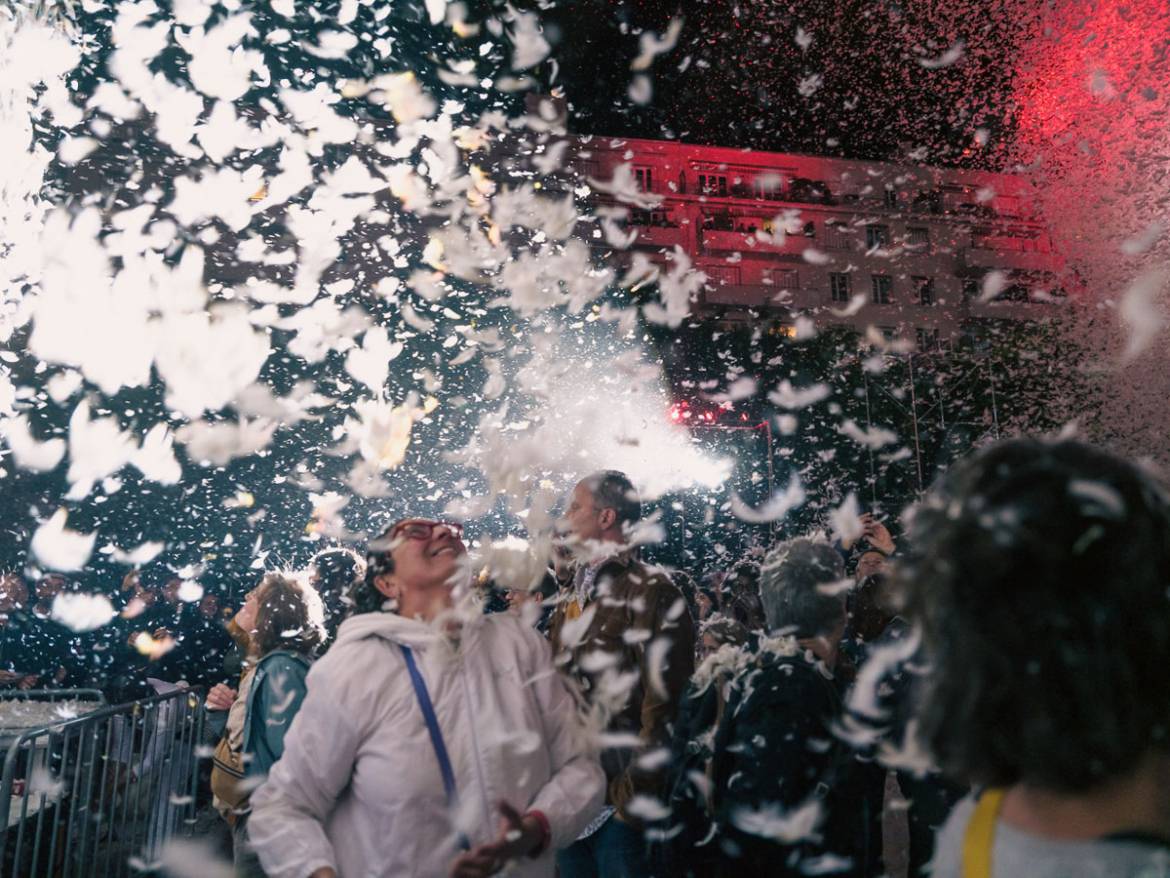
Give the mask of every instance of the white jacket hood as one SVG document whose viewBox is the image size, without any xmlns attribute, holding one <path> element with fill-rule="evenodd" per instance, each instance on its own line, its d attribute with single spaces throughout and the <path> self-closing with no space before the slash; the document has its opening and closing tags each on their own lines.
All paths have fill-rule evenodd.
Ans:
<svg viewBox="0 0 1170 878">
<path fill-rule="evenodd" d="M 425 647 L 444 639 L 434 624 L 420 620 L 407 618 L 391 612 L 371 612 L 356 615 L 348 619 L 340 626 L 332 648 L 336 649 L 370 637 L 377 637 L 396 645 L 402 645 L 414 648 Z"/>
</svg>

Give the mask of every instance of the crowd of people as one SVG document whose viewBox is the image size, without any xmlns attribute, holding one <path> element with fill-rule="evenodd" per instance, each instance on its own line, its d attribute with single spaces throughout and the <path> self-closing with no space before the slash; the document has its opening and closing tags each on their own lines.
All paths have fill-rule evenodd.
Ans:
<svg viewBox="0 0 1170 878">
<path fill-rule="evenodd" d="M 266 573 L 228 622 L 207 613 L 229 645 L 231 679 L 209 688 L 205 707 L 216 742 L 209 787 L 230 834 L 237 875 L 283 878 L 430 875 L 664 876 L 884 875 L 883 821 L 896 785 L 907 808 L 909 874 L 955 878 L 1170 875 L 1170 526 L 1170 496 L 1156 474 L 1082 443 L 1014 440 L 984 449 L 955 465 L 907 516 L 903 540 L 873 515 L 862 515 L 849 538 L 813 534 L 789 539 L 707 576 L 648 565 L 630 540 L 644 514 L 633 483 L 619 471 L 600 471 L 581 480 L 567 499 L 546 575 L 491 601 L 491 572 L 474 577 L 459 523 L 404 516 L 367 544 L 364 561 L 341 549 L 317 557 L 308 576 Z M 11 626 L 23 583 L 11 577 L 0 584 L 0 619 Z M 12 666 L 0 683 L 36 686 Z"/>
</svg>

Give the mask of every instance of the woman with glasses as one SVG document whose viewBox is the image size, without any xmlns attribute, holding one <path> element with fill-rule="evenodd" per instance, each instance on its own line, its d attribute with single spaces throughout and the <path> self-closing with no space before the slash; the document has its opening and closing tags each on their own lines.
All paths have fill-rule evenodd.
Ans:
<svg viewBox="0 0 1170 878">
<path fill-rule="evenodd" d="M 336 876 L 488 876 L 512 862 L 512 876 L 553 876 L 553 850 L 571 843 L 602 805 L 604 776 L 569 689 L 553 668 L 545 639 L 510 614 L 457 613 L 455 600 L 467 591 L 470 570 L 459 524 L 410 518 L 397 522 L 369 545 L 366 574 L 353 593 L 354 615 L 341 625 L 335 645 L 309 672 L 307 696 L 285 740 L 284 755 L 252 798 L 251 840 L 271 878 L 332 878 Z"/>
</svg>

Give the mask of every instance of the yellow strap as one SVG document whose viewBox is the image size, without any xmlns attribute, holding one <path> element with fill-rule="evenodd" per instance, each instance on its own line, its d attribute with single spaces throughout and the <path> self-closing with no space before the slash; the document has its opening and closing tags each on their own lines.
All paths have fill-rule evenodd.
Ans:
<svg viewBox="0 0 1170 878">
<path fill-rule="evenodd" d="M 967 878 L 992 878 L 992 855 L 996 823 L 1005 792 L 1001 789 L 990 789 L 983 792 L 979 799 L 968 823 L 964 840 L 962 877 Z"/>
<path fill-rule="evenodd" d="M 576 599 L 574 599 L 565 604 L 564 616 L 566 620 L 574 620 L 578 618 L 582 615 L 583 609 Z"/>
</svg>

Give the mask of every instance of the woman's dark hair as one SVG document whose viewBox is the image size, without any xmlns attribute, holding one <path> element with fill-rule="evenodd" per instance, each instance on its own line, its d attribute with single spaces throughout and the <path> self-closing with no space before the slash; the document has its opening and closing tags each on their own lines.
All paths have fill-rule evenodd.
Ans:
<svg viewBox="0 0 1170 878">
<path fill-rule="evenodd" d="M 354 586 L 363 575 L 362 562 L 352 551 L 341 548 L 333 548 L 321 552 L 313 558 L 312 563 L 319 581 L 317 587 L 324 606 L 327 628 L 333 635 L 346 614 Z"/>
<path fill-rule="evenodd" d="M 378 576 L 393 572 L 394 566 L 389 537 L 399 522 L 407 519 L 400 519 L 391 523 L 375 538 L 368 543 L 365 564 L 365 576 L 355 581 L 349 595 L 351 610 L 353 615 L 382 611 L 388 599 L 376 586 L 375 581 Z"/>
<path fill-rule="evenodd" d="M 313 563 L 321 582 L 319 589 L 323 594 L 327 592 L 344 592 L 350 589 L 360 573 L 361 565 L 360 559 L 352 552 L 346 549 L 334 548 L 322 552 L 314 557 Z"/>
<path fill-rule="evenodd" d="M 1059 792 L 1078 793 L 1133 769 L 1153 746 L 1166 751 L 1170 704 L 1170 509 L 1164 489 L 1153 476 L 1113 455 L 1080 443 L 1013 440 L 992 446 L 953 466 L 911 516 L 910 553 L 896 574 L 910 617 L 921 626 L 929 665 L 918 707 L 921 736 L 943 769 L 955 777 L 999 787 L 1024 782 Z"/>
<path fill-rule="evenodd" d="M 310 604 L 316 596 L 310 594 L 311 588 L 281 574 L 269 573 L 262 580 L 257 598 L 256 628 L 252 643 L 255 655 L 262 656 L 276 649 L 286 649 L 305 654 L 312 654 L 324 639 L 320 618 L 320 606 L 315 614 Z"/>
</svg>

